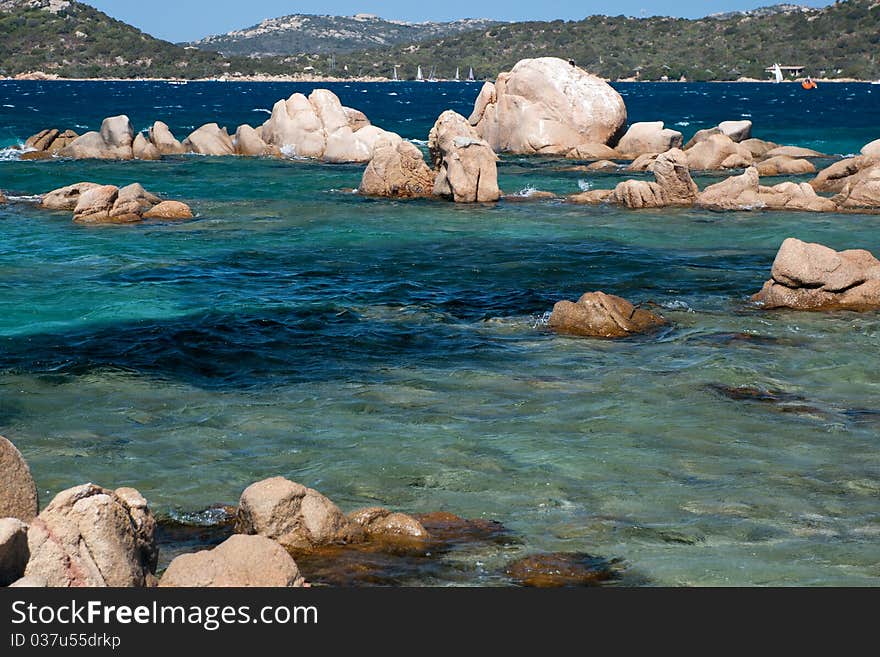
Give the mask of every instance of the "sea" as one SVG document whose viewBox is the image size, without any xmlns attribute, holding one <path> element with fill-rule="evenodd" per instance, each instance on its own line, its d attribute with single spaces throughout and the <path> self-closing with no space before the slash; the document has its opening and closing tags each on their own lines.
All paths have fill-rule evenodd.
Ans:
<svg viewBox="0 0 880 657">
<path fill-rule="evenodd" d="M 30 464 L 44 505 L 62 489 L 86 482 L 140 489 L 163 524 L 204 528 L 186 536 L 186 550 L 210 543 L 218 505 L 234 505 L 248 484 L 278 474 L 317 489 L 347 511 L 376 504 L 408 513 L 443 512 L 502 523 L 510 540 L 466 546 L 383 581 L 406 585 L 509 586 L 508 564 L 523 556 L 545 553 L 589 554 L 617 564 L 612 586 L 880 585 L 880 321 L 878 313 L 761 311 L 748 302 L 767 278 L 778 246 L 788 237 L 880 253 L 880 215 L 767 212 L 715 213 L 696 209 L 630 210 L 514 197 L 491 205 L 461 205 L 432 200 L 375 200 L 354 194 L 364 167 L 295 160 L 178 156 L 158 162 L 20 161 L 11 147 L 44 127 L 96 130 L 104 116 L 127 114 L 139 131 L 162 119 L 180 139 L 203 123 L 260 125 L 280 98 L 324 86 L 372 120 L 424 148 L 431 125 L 444 109 L 469 115 L 480 86 L 466 83 L 2 82 L 0 86 L 0 189 L 13 201 L 0 207 L 0 433 L 15 442 Z M 880 88 L 866 84 L 823 84 L 809 92 L 794 84 L 619 83 L 631 121 L 661 120 L 688 137 L 723 120 L 750 119 L 755 137 L 844 157 L 880 135 Z M 31 201 L 44 192 L 82 180 L 121 185 L 139 181 L 150 191 L 191 205 L 197 217 L 189 222 L 97 227 L 72 224 L 70 212 L 43 212 Z M 596 289 L 646 304 L 671 320 L 660 332 L 614 341 L 562 337 L 545 328 L 552 304 Z M 561 159 L 504 155 L 498 165 L 503 192 L 525 198 L 537 189 L 563 196 L 651 174 L 590 172 Z M 160 565 L 185 548 L 166 537 Z M 697 177 L 701 187 L 722 177 Z"/>
</svg>

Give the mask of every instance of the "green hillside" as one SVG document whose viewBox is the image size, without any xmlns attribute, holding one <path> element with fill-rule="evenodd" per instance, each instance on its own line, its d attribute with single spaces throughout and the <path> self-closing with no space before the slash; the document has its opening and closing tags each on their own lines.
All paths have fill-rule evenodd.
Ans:
<svg viewBox="0 0 880 657">
<path fill-rule="evenodd" d="M 388 48 L 336 57 L 336 67 L 345 66 L 354 74 L 388 74 L 397 64 L 402 77 L 413 77 L 419 64 L 426 71 L 435 66 L 440 76 L 450 77 L 458 65 L 463 71 L 472 66 L 479 78 L 491 78 L 526 57 L 553 56 L 576 60 L 579 66 L 610 79 L 635 77 L 657 80 L 665 75 L 674 80 L 683 75 L 690 80 L 733 80 L 743 76 L 766 79 L 765 67 L 777 62 L 784 65 L 804 65 L 811 76 L 880 78 L 880 3 L 875 0 L 847 0 L 823 9 L 792 8 L 786 11 L 730 15 L 693 20 L 659 17 L 641 19 L 597 16 L 574 22 L 563 21 L 512 23 L 405 47 Z M 308 60 L 320 72 L 328 66 Z M 300 57 L 299 63 L 306 66 L 306 58 Z"/>
<path fill-rule="evenodd" d="M 182 47 L 152 37 L 85 4 L 63 0 L 0 0 L 0 74 L 9 76 L 33 70 L 69 77 L 171 77 L 194 78 L 262 74 L 302 74 L 345 76 L 390 76 L 397 65 L 401 78 L 412 78 L 420 64 L 426 75 L 433 67 L 439 77 L 451 77 L 458 66 L 463 74 L 472 66 L 478 78 L 492 78 L 525 57 L 556 56 L 576 60 L 580 66 L 607 78 L 676 79 L 683 76 L 690 80 L 729 80 L 741 77 L 767 78 L 764 68 L 775 62 L 785 65 L 803 65 L 812 76 L 880 79 L 880 2 L 876 0 L 849 0 L 821 9 L 785 6 L 693 20 L 657 17 L 641 19 L 595 16 L 579 21 L 528 22 L 501 24 L 438 39 L 344 54 L 308 54 L 266 58 L 226 57 L 214 52 Z"/>
</svg>

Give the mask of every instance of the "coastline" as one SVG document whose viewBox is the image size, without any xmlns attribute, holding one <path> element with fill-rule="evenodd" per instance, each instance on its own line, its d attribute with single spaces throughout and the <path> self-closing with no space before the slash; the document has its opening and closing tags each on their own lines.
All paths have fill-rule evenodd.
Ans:
<svg viewBox="0 0 880 657">
<path fill-rule="evenodd" d="M 16 76 L 0 76 L 1 82 L 20 81 L 68 82 L 156 82 L 179 83 L 202 82 L 254 82 L 277 83 L 364 83 L 417 82 L 409 79 L 396 80 L 381 76 L 344 77 L 300 75 L 278 76 L 261 75 L 212 78 L 190 78 L 146 77 L 131 78 L 113 77 L 95 77 L 91 78 L 63 77 L 36 72 L 28 74 L 20 74 Z M 669 84 L 685 84 L 701 81 L 683 80 L 641 80 L 630 78 L 613 80 L 601 78 L 608 83 L 646 83 Z M 810 78 L 818 84 L 833 83 L 846 83 L 871 84 L 877 81 L 852 78 Z M 755 83 L 778 84 L 772 79 L 765 80 L 753 78 L 740 78 L 736 80 L 709 80 L 703 82 L 718 84 Z M 473 81 L 441 79 L 434 82 L 453 82 L 481 84 L 492 79 L 487 78 Z M 799 83 L 806 78 L 788 79 L 779 84 Z"/>
</svg>

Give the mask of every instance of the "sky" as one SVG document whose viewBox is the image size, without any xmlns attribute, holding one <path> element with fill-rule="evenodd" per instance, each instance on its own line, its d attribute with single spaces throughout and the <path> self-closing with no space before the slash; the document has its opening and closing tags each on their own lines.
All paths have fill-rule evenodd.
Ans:
<svg viewBox="0 0 880 657">
<path fill-rule="evenodd" d="M 502 20 L 578 20 L 593 14 L 601 14 L 637 16 L 668 15 L 694 18 L 713 13 L 754 8 L 778 3 L 784 0 L 620 0 L 600 2 L 596 0 L 466 0 L 446 0 L 436 3 L 407 0 L 361 1 L 337 0 L 308 0 L 296 2 L 280 0 L 147 0 L 87 0 L 89 4 L 154 36 L 174 42 L 195 40 L 213 34 L 219 34 L 257 24 L 263 19 L 297 13 L 348 15 L 359 13 L 375 14 L 384 18 L 417 22 L 428 20 L 446 21 L 461 18 L 490 18 Z M 801 5 L 822 6 L 829 4 L 829 0 L 787 0 Z"/>
</svg>

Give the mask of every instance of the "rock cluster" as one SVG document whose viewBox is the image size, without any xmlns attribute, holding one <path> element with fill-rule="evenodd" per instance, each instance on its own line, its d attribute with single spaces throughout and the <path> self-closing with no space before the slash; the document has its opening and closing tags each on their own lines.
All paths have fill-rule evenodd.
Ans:
<svg viewBox="0 0 880 657">
<path fill-rule="evenodd" d="M 683 142 L 683 137 L 682 133 L 664 127 L 664 121 L 640 122 L 631 124 L 627 131 L 615 147 L 616 152 L 625 159 L 631 159 L 639 155 L 663 153 L 671 149 L 680 149 Z"/>
<path fill-rule="evenodd" d="M 584 294 L 577 302 L 563 301 L 556 303 L 548 322 L 548 327 L 560 333 L 579 336 L 603 338 L 619 338 L 652 330 L 666 323 L 665 319 L 647 310 L 639 308 L 622 298 L 599 291 Z"/>
<path fill-rule="evenodd" d="M 760 177 L 756 167 L 750 167 L 741 175 L 728 178 L 721 182 L 706 187 L 696 198 L 696 206 L 712 210 L 755 210 L 760 209 L 783 210 L 795 210 L 821 212 L 835 211 L 838 207 L 832 200 L 818 196 L 808 183 L 800 183 L 786 182 L 770 187 L 760 185 Z"/>
<path fill-rule="evenodd" d="M 479 94 L 469 121 L 476 129 L 478 136 L 487 142 L 495 152 L 572 156 L 578 156 L 578 149 L 586 149 L 594 145 L 611 145 L 620 135 L 626 123 L 626 109 L 622 97 L 603 80 L 561 59 L 550 57 L 520 60 L 509 72 L 501 73 L 494 84 L 486 83 Z"/>
<path fill-rule="evenodd" d="M 371 196 L 406 198 L 428 197 L 433 194 L 435 174 L 427 165 L 420 150 L 411 142 L 383 137 L 374 145 L 374 155 L 364 172 L 359 188 L 360 193 Z"/>
<path fill-rule="evenodd" d="M 135 132 L 128 117 L 123 115 L 105 118 L 100 130 L 79 136 L 70 131 L 62 133 L 55 129 L 44 130 L 28 139 L 26 146 L 29 152 L 45 154 L 22 157 L 33 159 L 54 154 L 75 159 L 140 160 L 157 160 L 165 156 L 189 153 L 216 156 L 286 156 L 312 158 L 327 162 L 370 162 L 375 144 L 382 138 L 400 139 L 398 135 L 373 126 L 362 112 L 342 105 L 338 97 L 327 89 L 316 89 L 308 97 L 298 93 L 276 103 L 269 119 L 261 126 L 240 125 L 233 135 L 216 123 L 203 124 L 180 142 L 172 133 L 167 124 L 156 120 L 145 135 Z"/>
<path fill-rule="evenodd" d="M 51 191 L 42 197 L 40 205 L 45 209 L 74 211 L 73 220 L 78 223 L 95 224 L 109 224 L 132 223 L 148 219 L 179 220 L 192 218 L 193 214 L 188 205 L 178 201 L 166 201 L 147 191 L 137 182 L 121 188 L 111 185 L 102 185 L 90 182 L 82 182 Z"/>
<path fill-rule="evenodd" d="M 773 263 L 770 279 L 752 299 L 764 308 L 790 308 L 800 310 L 832 310 L 837 309 L 866 310 L 880 308 L 880 262 L 867 250 L 847 250 L 839 252 L 820 244 L 807 243 L 795 238 L 787 238 L 782 244 Z"/>
</svg>

